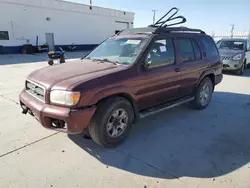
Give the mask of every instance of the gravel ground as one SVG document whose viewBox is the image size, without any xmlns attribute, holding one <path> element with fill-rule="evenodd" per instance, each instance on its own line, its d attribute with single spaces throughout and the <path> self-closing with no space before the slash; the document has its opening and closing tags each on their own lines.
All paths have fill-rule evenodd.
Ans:
<svg viewBox="0 0 250 188">
<path fill-rule="evenodd" d="M 45 129 L 34 119 L 28 115 L 22 115 L 18 102 L 18 96 L 23 87 L 26 76 L 33 70 L 46 66 L 46 55 L 8 55 L 0 56 L 0 160 L 0 188 L 37 188 L 56 187 L 60 188 L 91 187 L 125 188 L 130 187 L 150 188 L 155 187 L 172 187 L 177 188 L 181 187 L 204 188 L 218 187 L 232 188 L 230 187 L 250 188 L 250 86 L 250 68 L 241 77 L 225 73 L 223 82 L 216 88 L 212 101 L 208 108 L 202 111 L 191 110 L 185 105 L 158 114 L 139 121 L 133 128 L 127 141 L 116 149 L 107 149 L 100 147 L 89 140 L 84 139 L 82 135 L 69 135 Z M 81 57 L 83 53 L 68 53 L 68 58 L 76 58 Z"/>
</svg>

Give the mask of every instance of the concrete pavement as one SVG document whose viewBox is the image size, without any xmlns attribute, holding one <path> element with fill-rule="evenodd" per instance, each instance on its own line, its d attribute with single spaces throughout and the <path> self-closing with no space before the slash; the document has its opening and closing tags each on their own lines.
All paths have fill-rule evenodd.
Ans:
<svg viewBox="0 0 250 188">
<path fill-rule="evenodd" d="M 220 187 L 232 188 L 230 187 L 250 188 L 250 106 L 250 70 L 248 69 L 243 76 L 237 76 L 226 74 L 222 83 L 217 87 L 212 100 L 208 108 L 202 111 L 192 110 L 186 105 L 149 117 L 138 122 L 133 128 L 127 141 L 116 149 L 105 149 L 88 140 L 84 139 L 82 135 L 68 135 L 45 129 L 34 119 L 28 115 L 22 115 L 18 102 L 18 96 L 24 85 L 25 77 L 34 70 L 48 65 L 45 61 L 32 60 L 33 57 L 28 56 L 29 64 L 22 60 L 17 61 L 15 55 L 10 63 L 3 63 L 9 60 L 0 58 L 0 160 L 0 188 L 25 188 L 34 187 L 38 188 L 55 187 L 61 188 L 90 187 L 106 187 L 111 188 L 140 187 L 144 188 L 159 187 L 172 187 L 176 188 L 183 187 L 194 188 L 199 187 L 203 188 Z"/>
</svg>

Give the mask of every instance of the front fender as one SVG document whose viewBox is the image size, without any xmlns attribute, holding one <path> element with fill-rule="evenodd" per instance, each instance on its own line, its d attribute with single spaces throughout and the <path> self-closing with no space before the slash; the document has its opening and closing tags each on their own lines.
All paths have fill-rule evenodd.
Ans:
<svg viewBox="0 0 250 188">
<path fill-rule="evenodd" d="M 94 95 L 91 99 L 89 103 L 92 104 L 96 104 L 101 100 L 108 97 L 115 95 L 124 95 L 130 98 L 130 100 L 133 100 L 133 104 L 136 99 L 133 91 L 129 88 L 125 86 L 114 86 L 116 87 L 107 88 L 100 91 Z"/>
</svg>

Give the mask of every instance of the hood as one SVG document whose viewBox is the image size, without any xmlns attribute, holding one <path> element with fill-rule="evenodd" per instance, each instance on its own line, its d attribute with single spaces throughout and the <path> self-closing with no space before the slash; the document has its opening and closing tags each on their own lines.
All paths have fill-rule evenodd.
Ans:
<svg viewBox="0 0 250 188">
<path fill-rule="evenodd" d="M 237 54 L 243 53 L 245 51 L 243 50 L 233 50 L 219 49 L 219 51 L 220 55 L 225 56 L 233 56 Z"/>
<path fill-rule="evenodd" d="M 103 62 L 103 63 L 95 61 L 87 60 L 74 60 L 76 61 L 67 62 L 63 64 L 56 65 L 50 66 L 40 69 L 37 70 L 31 73 L 28 77 L 29 80 L 33 81 L 42 85 L 46 87 L 46 89 L 50 89 L 55 86 L 58 89 L 66 89 L 77 82 L 82 82 L 114 72 L 121 70 L 124 66 L 111 64 L 112 63 Z"/>
</svg>

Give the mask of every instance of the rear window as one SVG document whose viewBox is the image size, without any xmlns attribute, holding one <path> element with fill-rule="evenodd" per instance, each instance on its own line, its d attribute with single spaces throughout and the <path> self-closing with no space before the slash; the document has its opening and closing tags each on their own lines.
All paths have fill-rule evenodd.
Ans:
<svg viewBox="0 0 250 188">
<path fill-rule="evenodd" d="M 219 55 L 217 47 L 214 42 L 212 38 L 207 36 L 203 36 L 205 37 L 201 37 L 200 39 L 203 44 L 204 45 L 206 54 L 208 57 L 215 56 Z"/>
</svg>

